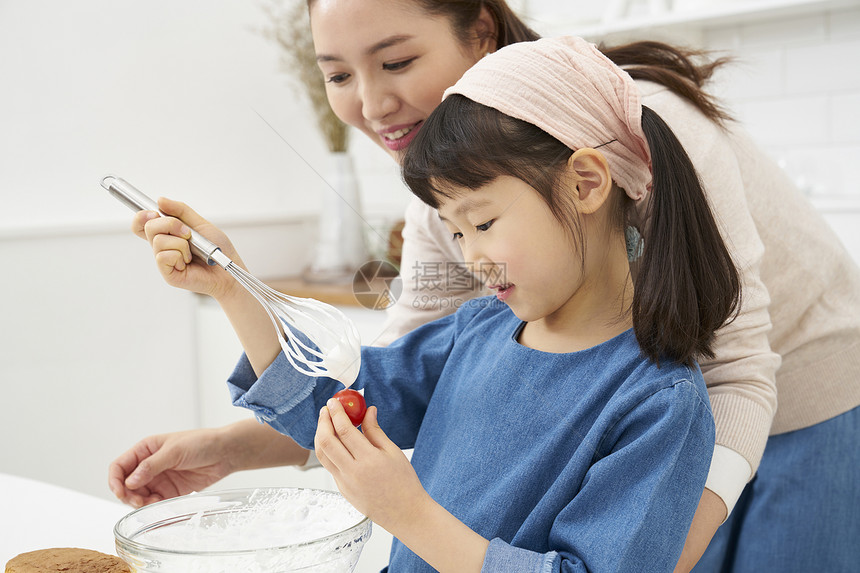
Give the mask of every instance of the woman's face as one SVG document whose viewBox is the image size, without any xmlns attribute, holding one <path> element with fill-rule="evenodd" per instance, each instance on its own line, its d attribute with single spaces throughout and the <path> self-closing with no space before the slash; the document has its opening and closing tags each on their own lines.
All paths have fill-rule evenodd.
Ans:
<svg viewBox="0 0 860 573">
<path fill-rule="evenodd" d="M 494 40 L 476 41 L 467 47 L 456 37 L 446 16 L 430 16 L 409 0 L 316 0 L 311 9 L 311 26 L 318 62 L 325 79 L 328 98 L 333 111 L 342 121 L 361 130 L 399 162 L 401 153 L 414 138 L 423 122 L 441 101 L 444 90 L 452 85 L 481 57 L 494 46 Z"/>
</svg>

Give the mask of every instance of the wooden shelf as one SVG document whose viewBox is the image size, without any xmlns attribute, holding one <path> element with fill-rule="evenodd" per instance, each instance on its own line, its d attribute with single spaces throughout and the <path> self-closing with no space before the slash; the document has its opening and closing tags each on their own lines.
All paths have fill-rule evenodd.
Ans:
<svg viewBox="0 0 860 573">
<path fill-rule="evenodd" d="M 266 280 L 266 284 L 278 291 L 288 295 L 304 298 L 312 298 L 332 305 L 347 306 L 360 306 L 354 295 L 352 282 L 340 283 L 310 283 L 299 277 L 289 277 L 280 279 Z"/>
<path fill-rule="evenodd" d="M 318 283 L 310 282 L 300 277 L 292 277 L 268 280 L 263 281 L 268 285 L 278 291 L 291 296 L 315 299 L 336 306 L 361 307 L 369 309 L 380 310 L 388 307 L 394 301 L 389 297 L 393 295 L 389 289 L 399 292 L 391 283 L 396 278 L 392 276 L 378 276 L 367 282 L 354 285 L 352 281 L 340 283 Z"/>
<path fill-rule="evenodd" d="M 637 17 L 604 24 L 585 24 L 563 16 L 552 18 L 549 14 L 533 18 L 533 25 L 545 35 L 575 34 L 594 41 L 616 34 L 626 34 L 659 29 L 701 28 L 746 23 L 785 17 L 793 17 L 858 6 L 858 0 L 750 0 L 744 1 L 736 0 L 732 2 L 716 2 L 698 9 L 682 10 L 646 16 Z"/>
</svg>

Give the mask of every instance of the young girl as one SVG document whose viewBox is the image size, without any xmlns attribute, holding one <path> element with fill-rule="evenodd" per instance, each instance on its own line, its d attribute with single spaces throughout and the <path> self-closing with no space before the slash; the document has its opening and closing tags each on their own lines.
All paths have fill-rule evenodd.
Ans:
<svg viewBox="0 0 860 573">
<path fill-rule="evenodd" d="M 315 451 L 344 494 L 356 507 L 395 536 L 390 571 L 673 571 L 707 476 L 714 437 L 712 415 L 696 357 L 709 354 L 715 330 L 731 317 L 739 297 L 739 279 L 684 150 L 657 115 L 641 106 L 633 80 L 586 42 L 574 37 L 510 46 L 480 61 L 448 92 L 449 96 L 428 119 L 403 160 L 404 177 L 415 194 L 435 208 L 465 257 L 497 295 L 466 302 L 456 313 L 421 327 L 386 348 L 364 347 L 358 386 L 372 406 L 358 431 L 332 396 L 338 382 L 302 376 L 280 357 L 258 378 L 248 360 L 240 363 L 230 380 L 236 404 L 252 409 L 261 420 Z M 645 240 L 626 234 L 631 199 Z M 627 260 L 642 251 L 635 289 Z M 415 447 L 411 466 L 400 449 Z"/>
</svg>

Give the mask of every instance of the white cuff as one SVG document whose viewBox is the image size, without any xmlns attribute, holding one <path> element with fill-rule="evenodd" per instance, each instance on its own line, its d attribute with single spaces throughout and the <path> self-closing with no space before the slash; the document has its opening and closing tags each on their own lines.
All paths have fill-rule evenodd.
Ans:
<svg viewBox="0 0 860 573">
<path fill-rule="evenodd" d="M 731 449 L 720 445 L 716 445 L 714 451 L 705 487 L 720 497 L 726 505 L 727 511 L 726 518 L 730 515 L 745 486 L 752 476 L 752 468 L 743 456 Z"/>
</svg>

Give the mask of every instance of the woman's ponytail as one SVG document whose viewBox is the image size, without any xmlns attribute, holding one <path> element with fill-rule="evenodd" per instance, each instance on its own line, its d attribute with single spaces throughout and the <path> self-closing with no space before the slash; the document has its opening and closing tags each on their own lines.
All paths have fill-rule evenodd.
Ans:
<svg viewBox="0 0 860 573">
<path fill-rule="evenodd" d="M 716 330 L 736 315 L 740 300 L 740 277 L 721 235 L 692 162 L 669 126 L 652 109 L 642 106 L 642 124 L 651 152 L 653 178 L 649 204 L 642 234 L 645 246 L 636 278 L 632 311 L 635 332 L 641 348 L 648 357 L 658 362 L 664 357 L 690 364 L 699 356 L 713 357 L 712 345 Z"/>
<path fill-rule="evenodd" d="M 635 80 L 644 80 L 654 82 L 664 86 L 696 106 L 706 117 L 717 123 L 732 119 L 714 97 L 702 89 L 718 68 L 732 60 L 726 57 L 710 60 L 706 52 L 678 47 L 655 41 L 640 41 L 613 47 L 599 46 L 600 51 L 615 64 L 623 69 Z"/>
</svg>

